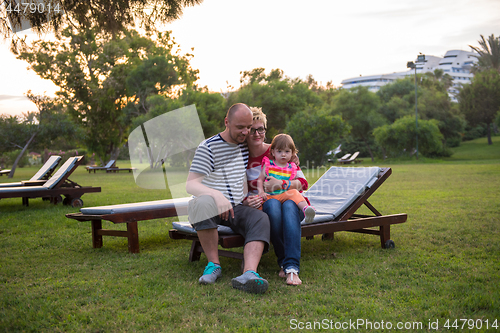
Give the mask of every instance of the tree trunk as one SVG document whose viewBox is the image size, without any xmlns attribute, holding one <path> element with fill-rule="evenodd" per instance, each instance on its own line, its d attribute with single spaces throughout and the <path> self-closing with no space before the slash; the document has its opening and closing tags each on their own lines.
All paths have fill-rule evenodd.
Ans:
<svg viewBox="0 0 500 333">
<path fill-rule="evenodd" d="M 371 159 L 372 163 L 374 162 L 374 158 L 373 153 L 368 143 L 368 142 L 365 137 L 362 137 L 362 138 L 365 143 L 366 147 L 367 147 L 370 154 Z"/>
<path fill-rule="evenodd" d="M 16 159 L 9 174 L 8 178 L 13 178 L 15 171 L 16 168 L 18 163 L 24 154 L 30 144 L 34 138 L 36 136 L 37 132 L 35 132 L 28 141 L 24 147 L 21 152 Z"/>
<path fill-rule="evenodd" d="M 487 125 L 487 131 L 488 145 L 492 145 L 491 132 L 491 125 L 489 122 Z"/>
</svg>

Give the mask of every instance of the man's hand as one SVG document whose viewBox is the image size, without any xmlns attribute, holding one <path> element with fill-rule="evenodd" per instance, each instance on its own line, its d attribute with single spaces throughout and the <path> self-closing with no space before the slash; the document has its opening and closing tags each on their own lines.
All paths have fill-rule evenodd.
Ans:
<svg viewBox="0 0 500 333">
<path fill-rule="evenodd" d="M 228 221 L 229 217 L 234 218 L 234 213 L 233 208 L 231 204 L 228 200 L 222 193 L 218 191 L 214 191 L 213 195 L 211 196 L 213 197 L 216 204 L 218 210 L 218 214 L 222 220 Z"/>
<path fill-rule="evenodd" d="M 234 219 L 234 213 L 233 208 L 231 204 L 228 199 L 226 199 L 222 193 L 216 190 L 209 188 L 201 183 L 204 177 L 204 175 L 191 172 L 189 172 L 188 177 L 186 184 L 186 192 L 195 196 L 207 195 L 211 196 L 214 200 L 217 207 L 217 212 L 221 219 L 228 221 L 230 215 Z"/>
</svg>

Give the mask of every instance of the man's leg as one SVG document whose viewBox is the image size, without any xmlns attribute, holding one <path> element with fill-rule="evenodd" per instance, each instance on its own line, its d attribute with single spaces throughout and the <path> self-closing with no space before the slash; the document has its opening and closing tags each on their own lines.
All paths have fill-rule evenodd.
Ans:
<svg viewBox="0 0 500 333">
<path fill-rule="evenodd" d="M 197 234 L 202 247 L 205 254 L 209 262 L 212 262 L 216 264 L 220 264 L 219 260 L 218 251 L 218 232 L 216 227 L 212 229 L 206 229 L 197 231 Z"/>
<path fill-rule="evenodd" d="M 244 267 L 243 271 L 245 272 L 249 270 L 256 271 L 262 255 L 263 251 L 264 251 L 265 243 L 260 241 L 253 241 L 246 244 L 244 248 L 244 254 L 243 252 L 244 260 Z"/>
<path fill-rule="evenodd" d="M 215 202 L 211 196 L 201 196 L 192 200 L 191 200 L 188 207 L 189 221 L 197 232 L 197 236 L 209 262 L 206 267 L 203 274 L 199 279 L 199 283 L 205 284 L 214 283 L 221 274 L 221 270 L 218 253 L 218 238 L 217 223 L 218 217 Z"/>
<path fill-rule="evenodd" d="M 262 255 L 264 251 L 267 251 L 270 236 L 269 231 L 270 229 L 268 215 L 259 210 L 245 206 L 241 205 L 235 207 L 235 216 L 231 226 L 235 232 L 242 234 L 245 238 L 246 243 L 244 249 L 244 273 L 236 278 L 232 279 L 232 284 L 234 288 L 253 293 L 264 293 L 268 288 L 268 282 L 259 275 L 256 271 Z"/>
</svg>

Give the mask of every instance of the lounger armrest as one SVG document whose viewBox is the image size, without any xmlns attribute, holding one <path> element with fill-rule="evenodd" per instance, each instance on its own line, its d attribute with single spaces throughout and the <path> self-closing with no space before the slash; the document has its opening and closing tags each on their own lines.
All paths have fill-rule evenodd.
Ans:
<svg viewBox="0 0 500 333">
<path fill-rule="evenodd" d="M 45 184 L 47 180 L 34 180 L 32 181 L 21 181 L 22 185 L 25 186 L 41 186 Z"/>
</svg>

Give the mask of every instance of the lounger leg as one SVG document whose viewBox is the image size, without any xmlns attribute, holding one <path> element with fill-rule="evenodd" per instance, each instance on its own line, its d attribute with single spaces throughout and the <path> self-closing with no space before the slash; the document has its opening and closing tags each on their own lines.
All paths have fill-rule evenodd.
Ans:
<svg viewBox="0 0 500 333">
<path fill-rule="evenodd" d="M 137 222 L 129 222 L 128 224 L 127 222 L 128 243 L 129 252 L 132 253 L 139 253 L 139 244 L 138 229 Z"/>
<path fill-rule="evenodd" d="M 103 240 L 102 235 L 99 235 L 97 231 L 102 229 L 102 221 L 100 220 L 91 220 L 92 232 L 93 249 L 94 248 L 101 248 L 103 245 Z"/>
<path fill-rule="evenodd" d="M 200 240 L 193 240 L 189 256 L 189 261 L 191 262 L 200 260 L 201 254 L 203 251 L 201 244 L 199 241 Z"/>
<path fill-rule="evenodd" d="M 382 248 L 386 248 L 386 243 L 390 238 L 390 225 L 385 225 L 387 226 L 380 226 L 380 236 L 381 244 Z"/>
<path fill-rule="evenodd" d="M 333 240 L 334 238 L 334 233 L 324 233 L 322 236 L 322 240 Z"/>
</svg>

